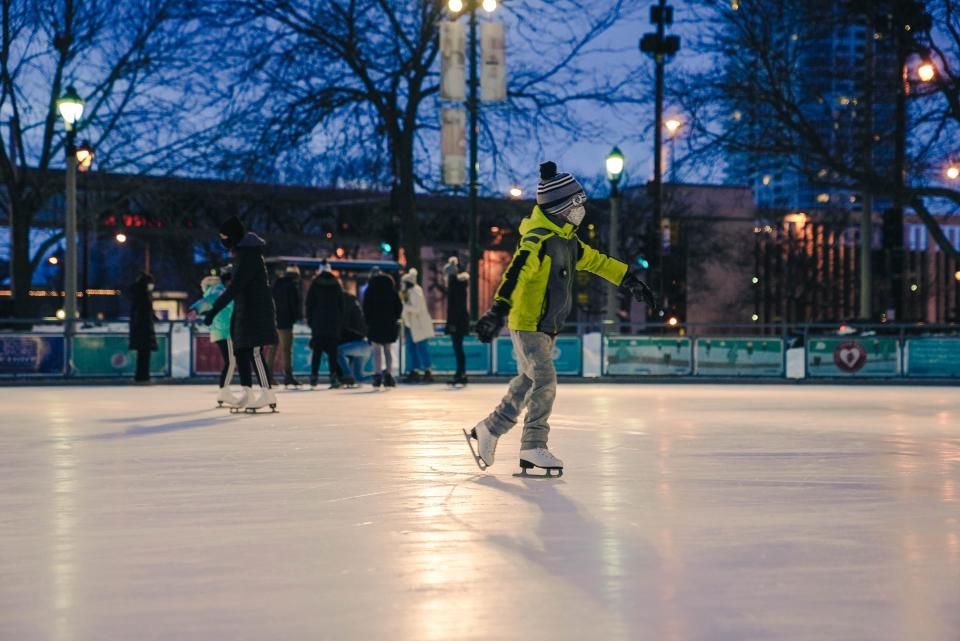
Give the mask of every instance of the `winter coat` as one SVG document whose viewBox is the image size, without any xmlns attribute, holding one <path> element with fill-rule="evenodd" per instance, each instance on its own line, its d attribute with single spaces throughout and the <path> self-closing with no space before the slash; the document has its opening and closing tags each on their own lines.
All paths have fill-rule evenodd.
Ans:
<svg viewBox="0 0 960 641">
<path fill-rule="evenodd" d="M 448 275 L 447 280 L 447 321 L 445 333 L 449 335 L 463 336 L 470 333 L 470 319 L 468 307 L 469 272 L 461 272 Z"/>
<path fill-rule="evenodd" d="M 435 336 L 432 320 L 428 310 L 423 290 L 415 281 L 411 282 L 405 278 L 401 296 L 403 303 L 402 319 L 404 324 L 410 331 L 414 342 L 418 343 Z"/>
<path fill-rule="evenodd" d="M 235 303 L 231 301 L 215 319 L 209 330 L 209 341 L 214 343 L 230 338 L 230 329 Z M 220 281 L 204 286 L 203 297 L 189 307 L 199 314 L 204 314 L 211 309 L 213 305 L 226 288 Z"/>
<path fill-rule="evenodd" d="M 363 297 L 363 311 L 368 327 L 368 337 L 370 341 L 382 344 L 391 344 L 399 339 L 399 323 L 403 309 L 403 305 L 392 278 L 387 274 L 381 273 L 371 279 Z"/>
<path fill-rule="evenodd" d="M 302 314 L 301 309 L 301 301 L 299 279 L 286 275 L 277 279 L 273 287 L 273 297 L 276 308 L 278 329 L 289 330 L 293 328 L 294 323 L 300 320 Z"/>
<path fill-rule="evenodd" d="M 543 213 L 538 206 L 534 208 L 530 216 L 521 221 L 520 230 L 521 241 L 495 295 L 495 300 L 505 302 L 510 305 L 508 324 L 510 329 L 518 331 L 538 331 L 555 334 L 561 330 L 573 305 L 574 272 L 587 271 L 602 277 L 616 285 L 621 284 L 627 272 L 627 265 L 602 253 L 586 244 L 577 237 L 574 225 L 567 223 L 561 227 Z"/>
<path fill-rule="evenodd" d="M 273 298 L 271 294 L 267 270 L 262 254 L 265 241 L 252 232 L 247 232 L 234 249 L 236 258 L 232 280 L 214 304 L 211 313 L 218 315 L 233 300 L 235 303 L 230 332 L 235 348 L 246 349 L 278 343 L 278 336 Z"/>
<path fill-rule="evenodd" d="M 340 343 L 346 343 L 361 340 L 365 340 L 367 336 L 367 327 L 359 300 L 351 294 L 343 292 L 343 307 L 344 305 L 342 332 L 340 338 Z"/>
<path fill-rule="evenodd" d="M 129 326 L 129 350 L 147 350 L 156 351 L 158 347 L 154 325 L 155 318 L 152 301 L 152 296 L 147 285 L 153 280 L 146 276 L 141 276 L 133 285 L 130 290 L 131 306 Z"/>
<path fill-rule="evenodd" d="M 307 319 L 313 338 L 325 338 L 339 340 L 342 332 L 344 312 L 344 303 L 343 294 L 340 284 L 332 273 L 323 271 L 313 281 L 308 292 L 306 304 Z"/>
</svg>

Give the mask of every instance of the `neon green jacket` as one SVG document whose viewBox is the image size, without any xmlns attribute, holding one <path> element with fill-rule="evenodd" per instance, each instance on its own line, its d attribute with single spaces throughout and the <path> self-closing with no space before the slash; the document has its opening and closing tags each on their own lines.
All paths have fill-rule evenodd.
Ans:
<svg viewBox="0 0 960 641">
<path fill-rule="evenodd" d="M 621 284 L 627 272 L 627 265 L 602 253 L 586 244 L 577 237 L 573 225 L 565 224 L 562 228 L 549 219 L 538 207 L 534 207 L 533 212 L 520 223 L 521 241 L 495 295 L 495 300 L 510 304 L 508 323 L 510 329 L 520 331 L 538 331 L 555 334 L 561 330 L 573 306 L 574 275 L 576 271 L 586 271 L 602 277 L 616 285 Z"/>
</svg>

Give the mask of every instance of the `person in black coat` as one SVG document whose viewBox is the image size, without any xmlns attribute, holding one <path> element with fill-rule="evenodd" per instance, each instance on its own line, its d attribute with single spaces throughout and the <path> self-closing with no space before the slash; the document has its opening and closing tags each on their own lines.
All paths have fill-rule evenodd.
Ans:
<svg viewBox="0 0 960 641">
<path fill-rule="evenodd" d="M 158 349 L 154 325 L 155 318 L 152 300 L 152 292 L 154 288 L 154 280 L 152 276 L 146 273 L 142 273 L 130 289 L 131 306 L 129 328 L 129 349 L 136 351 L 136 371 L 134 380 L 139 383 L 147 383 L 150 379 L 150 366 L 151 352 Z"/>
<path fill-rule="evenodd" d="M 403 305 L 392 276 L 378 271 L 372 274 L 363 299 L 363 312 L 368 328 L 367 336 L 374 351 L 376 373 L 373 379 L 374 386 L 378 387 L 382 384 L 388 387 L 396 386 L 392 374 L 392 344 L 399 339 L 399 323 L 402 313 Z"/>
<path fill-rule="evenodd" d="M 470 318 L 468 308 L 469 273 L 459 271 L 459 260 L 456 256 L 452 256 L 444 268 L 444 274 L 446 278 L 447 318 L 445 333 L 451 337 L 456 361 L 456 371 L 452 383 L 456 385 L 467 384 L 465 356 L 463 345 L 464 339 L 470 332 Z"/>
<path fill-rule="evenodd" d="M 247 232 L 238 217 L 231 217 L 220 229 L 221 242 L 235 255 L 233 276 L 230 283 L 205 317 L 205 323 L 209 325 L 220 311 L 231 301 L 236 301 L 231 324 L 231 332 L 241 384 L 245 389 L 246 403 L 242 406 L 252 410 L 266 406 L 266 399 L 273 408 L 276 404 L 275 398 L 270 390 L 270 380 L 266 372 L 261 354 L 261 347 L 278 344 L 275 308 L 262 251 L 266 244 L 264 240 L 252 232 Z M 255 366 L 263 393 L 255 399 L 249 390 L 252 386 L 251 366 Z"/>
<path fill-rule="evenodd" d="M 326 268 L 321 268 L 320 272 L 314 279 L 307 294 L 306 309 L 307 321 L 311 329 L 311 338 L 310 345 L 312 351 L 310 385 L 316 387 L 321 357 L 326 353 L 329 368 L 331 388 L 340 387 L 337 351 L 342 332 L 344 313 L 344 303 L 342 287 L 336 277 Z"/>
<path fill-rule="evenodd" d="M 293 376 L 292 361 L 293 325 L 302 318 L 300 287 L 300 269 L 295 265 L 286 267 L 285 274 L 277 279 L 273 287 L 273 299 L 276 307 L 277 323 L 279 339 L 279 350 L 282 354 L 284 377 L 284 386 L 297 386 L 301 384 Z M 275 366 L 276 360 L 277 347 L 275 346 L 269 350 L 267 359 L 269 374 Z"/>
<path fill-rule="evenodd" d="M 370 357 L 370 346 L 366 338 L 368 329 L 359 300 L 354 295 L 344 292 L 343 296 L 344 314 L 341 335 L 338 347 L 338 358 L 339 366 L 342 376 L 342 383 L 348 387 L 356 385 L 364 380 L 364 366 Z"/>
</svg>

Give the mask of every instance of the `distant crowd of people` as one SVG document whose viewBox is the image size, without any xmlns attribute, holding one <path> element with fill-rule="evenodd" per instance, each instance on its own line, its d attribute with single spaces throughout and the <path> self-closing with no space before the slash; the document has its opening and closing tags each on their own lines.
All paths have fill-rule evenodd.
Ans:
<svg viewBox="0 0 960 641">
<path fill-rule="evenodd" d="M 257 235 L 246 230 L 238 218 L 231 218 L 220 230 L 220 238 L 230 251 L 234 262 L 206 276 L 201 283 L 202 297 L 190 306 L 190 318 L 202 318 L 210 327 L 210 342 L 216 345 L 224 360 L 217 401 L 232 407 L 276 405 L 268 390 L 276 384 L 272 374 L 275 364 L 282 368 L 284 386 L 301 386 L 293 370 L 294 325 L 303 320 L 310 329 L 310 387 L 319 385 L 321 362 L 326 356 L 330 389 L 370 382 L 376 387 L 392 387 L 398 384 L 394 376 L 394 346 L 402 337 L 408 365 L 404 383 L 434 383 L 428 342 L 436 333 L 418 271 L 412 268 L 402 274 L 399 285 L 390 274 L 375 267 L 353 295 L 326 262 L 321 264 L 303 298 L 300 267 L 288 264 L 270 287 L 262 250 L 266 243 Z M 464 338 L 471 330 L 468 308 L 469 274 L 462 270 L 457 256 L 451 256 L 443 269 L 443 281 L 434 285 L 447 297 L 446 333 L 452 337 L 456 368 L 452 384 L 467 384 Z M 150 353 L 157 349 L 151 293 L 154 278 L 143 273 L 131 288 L 130 349 L 137 352 L 136 382 L 149 382 Z M 239 373 L 243 393 L 239 399 L 228 391 L 235 370 Z M 255 373 L 261 390 L 259 400 L 252 387 Z M 374 370 L 370 375 L 367 364 L 372 360 Z"/>
</svg>

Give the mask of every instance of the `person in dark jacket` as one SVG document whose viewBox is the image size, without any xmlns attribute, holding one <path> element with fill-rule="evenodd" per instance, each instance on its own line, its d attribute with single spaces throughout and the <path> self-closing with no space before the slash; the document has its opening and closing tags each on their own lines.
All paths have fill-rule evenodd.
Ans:
<svg viewBox="0 0 960 641">
<path fill-rule="evenodd" d="M 339 365 L 342 376 L 342 383 L 350 388 L 365 380 L 363 369 L 370 355 L 370 346 L 366 339 L 367 327 L 359 300 L 351 294 L 343 292 L 344 313 L 342 330 L 337 352 Z"/>
<path fill-rule="evenodd" d="M 336 277 L 324 266 L 313 281 L 308 292 L 306 304 L 307 321 L 311 329 L 311 338 L 310 345 L 312 350 L 310 384 L 312 388 L 317 385 L 319 368 L 322 356 L 326 353 L 330 375 L 330 387 L 335 388 L 340 386 L 337 349 L 342 333 L 344 310 L 344 302 L 342 288 Z"/>
<path fill-rule="evenodd" d="M 392 345 L 399 339 L 399 323 L 402 313 L 403 305 L 392 277 L 388 274 L 381 272 L 374 272 L 371 277 L 363 298 L 363 312 L 368 328 L 367 336 L 372 346 L 375 359 L 375 374 L 373 378 L 373 386 L 378 387 L 382 384 L 387 387 L 394 387 L 396 383 L 392 375 L 393 364 Z"/>
<path fill-rule="evenodd" d="M 220 229 L 221 242 L 235 255 L 233 276 L 230 283 L 203 320 L 208 326 L 230 301 L 236 301 L 231 326 L 231 332 L 243 394 L 234 409 L 256 410 L 268 406 L 276 409 L 276 397 L 272 391 L 260 351 L 262 347 L 278 344 L 278 336 L 273 298 L 271 294 L 266 266 L 262 254 L 265 241 L 254 233 L 246 231 L 241 221 L 236 217 L 231 217 Z M 252 389 L 252 366 L 256 369 L 261 389 L 255 394 Z"/>
<path fill-rule="evenodd" d="M 465 336 L 470 333 L 470 320 L 468 306 L 469 273 L 459 269 L 459 260 L 457 256 L 451 256 L 443 271 L 446 278 L 445 286 L 447 302 L 446 326 L 445 333 L 451 337 L 456 361 L 456 372 L 452 381 L 453 385 L 467 385 L 465 352 L 463 346 Z"/>
<path fill-rule="evenodd" d="M 300 386 L 293 374 L 292 361 L 293 327 L 295 323 L 301 319 L 300 270 L 296 265 L 290 265 L 285 269 L 285 274 L 277 279 L 273 287 L 273 297 L 276 309 L 279 340 L 279 350 L 282 354 L 285 386 Z M 276 354 L 278 350 L 275 345 L 269 350 L 267 358 L 268 368 L 271 374 L 276 362 Z"/>
<path fill-rule="evenodd" d="M 146 273 L 142 273 L 130 289 L 131 306 L 129 328 L 129 348 L 136 351 L 136 371 L 134 380 L 138 383 L 147 383 L 150 379 L 150 368 L 151 352 L 156 351 L 158 347 L 154 325 L 155 318 L 152 300 L 152 292 L 154 288 L 154 278 Z"/>
</svg>

